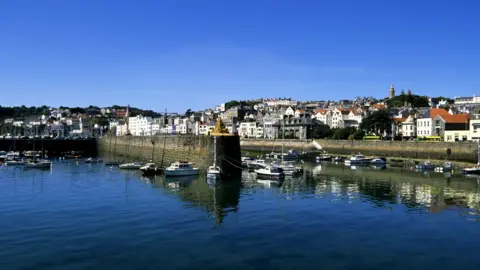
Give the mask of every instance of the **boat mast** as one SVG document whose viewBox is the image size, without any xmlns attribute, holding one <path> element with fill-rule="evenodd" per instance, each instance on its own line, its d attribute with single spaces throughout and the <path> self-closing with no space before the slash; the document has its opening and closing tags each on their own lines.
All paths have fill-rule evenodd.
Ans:
<svg viewBox="0 0 480 270">
<path fill-rule="evenodd" d="M 164 131 L 164 141 L 162 155 L 160 167 L 163 168 L 164 157 L 165 153 L 166 141 L 167 127 L 165 126 Z M 167 109 L 165 109 L 164 121 L 163 121 L 165 125 L 165 119 L 166 120 L 167 118 Z"/>
<path fill-rule="evenodd" d="M 282 165 L 284 162 L 284 147 L 285 131 L 285 118 L 283 118 L 282 126 L 283 124 L 282 131 Z"/>
<path fill-rule="evenodd" d="M 216 148 L 217 142 L 217 138 L 218 137 L 214 136 L 214 150 L 213 148 L 214 154 L 214 159 L 213 166 L 216 167 L 216 151 L 217 153 Z"/>
</svg>

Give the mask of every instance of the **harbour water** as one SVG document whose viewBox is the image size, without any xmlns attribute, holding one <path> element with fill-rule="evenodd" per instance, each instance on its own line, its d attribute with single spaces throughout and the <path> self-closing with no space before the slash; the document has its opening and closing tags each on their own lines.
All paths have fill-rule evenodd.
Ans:
<svg viewBox="0 0 480 270">
<path fill-rule="evenodd" d="M 282 182 L 258 181 L 253 174 L 244 173 L 241 179 L 234 179 L 221 183 L 208 183 L 204 177 L 166 179 L 162 177 L 144 178 L 137 172 L 127 172 L 97 164 L 92 165 L 55 162 L 52 171 L 38 171 L 0 166 L 0 269 L 309 269 L 478 269 L 480 241 L 480 186 L 476 178 L 452 177 L 434 173 L 349 168 L 342 165 L 324 164 L 305 164 L 305 174 L 299 178 L 286 179 Z"/>
</svg>

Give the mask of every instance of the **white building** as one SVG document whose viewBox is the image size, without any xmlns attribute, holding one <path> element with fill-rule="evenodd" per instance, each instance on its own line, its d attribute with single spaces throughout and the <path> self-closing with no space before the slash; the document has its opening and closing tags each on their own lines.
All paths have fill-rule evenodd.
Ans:
<svg viewBox="0 0 480 270">
<path fill-rule="evenodd" d="M 449 114 L 446 110 L 442 109 L 432 108 L 426 112 L 422 117 L 417 119 L 416 123 L 417 133 L 416 135 L 419 137 L 430 136 L 438 136 L 435 131 L 435 127 L 433 123 L 433 119 L 438 115 L 445 115 Z"/>
<path fill-rule="evenodd" d="M 287 116 L 295 116 L 295 109 L 294 111 L 292 107 L 288 107 L 285 111 L 284 115 Z"/>
<path fill-rule="evenodd" d="M 290 99 L 265 99 L 264 98 L 263 103 L 268 105 L 269 106 L 295 106 L 299 103 L 297 101 Z"/>
<path fill-rule="evenodd" d="M 454 104 L 480 104 L 480 97 L 476 97 L 475 95 L 471 97 L 455 97 L 454 100 Z"/>
<path fill-rule="evenodd" d="M 469 131 L 471 140 L 474 141 L 480 142 L 480 115 L 478 114 L 474 114 L 470 120 L 470 122 Z"/>
<path fill-rule="evenodd" d="M 256 137 L 256 129 L 257 127 L 255 122 L 241 122 L 239 128 L 239 136 L 248 138 L 252 138 Z"/>
<path fill-rule="evenodd" d="M 263 138 L 264 134 L 264 130 L 262 126 L 258 126 L 255 131 L 255 138 Z"/>
<path fill-rule="evenodd" d="M 123 136 L 128 134 L 128 132 L 127 125 L 125 124 L 119 124 L 115 126 L 114 125 L 115 131 L 116 136 Z"/>
<path fill-rule="evenodd" d="M 316 110 L 315 110 L 313 115 L 311 117 L 322 123 L 325 125 L 332 126 L 332 112 L 324 109 L 318 109 Z"/>
<path fill-rule="evenodd" d="M 394 118 L 394 121 L 398 123 L 399 125 L 397 135 L 400 135 L 405 138 L 412 138 L 417 136 L 416 133 L 416 125 L 414 117 L 410 116 L 406 117 L 408 118 Z"/>
<path fill-rule="evenodd" d="M 196 122 L 195 127 L 195 134 L 198 135 L 207 135 L 214 129 L 214 125 L 208 124 L 209 123 L 204 123 Z"/>
<path fill-rule="evenodd" d="M 129 117 L 128 124 L 130 133 L 135 136 L 148 136 L 152 135 L 152 130 L 153 120 L 151 117 L 147 117 L 139 115 L 134 117 Z"/>
</svg>

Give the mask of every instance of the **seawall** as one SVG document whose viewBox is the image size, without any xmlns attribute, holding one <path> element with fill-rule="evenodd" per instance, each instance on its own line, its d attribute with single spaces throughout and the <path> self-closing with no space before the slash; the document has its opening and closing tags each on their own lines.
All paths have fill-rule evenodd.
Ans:
<svg viewBox="0 0 480 270">
<path fill-rule="evenodd" d="M 477 162 L 477 151 L 478 147 L 477 143 L 471 142 L 427 142 L 405 141 L 374 141 L 352 140 L 285 140 L 284 148 L 288 149 L 292 148 L 297 150 L 314 151 L 320 151 L 315 145 L 321 146 L 321 149 L 333 154 L 348 155 L 360 152 L 365 155 L 376 156 L 376 155 L 388 157 L 428 159 L 428 158 L 441 160 L 447 158 L 452 161 L 473 162 Z M 279 151 L 282 144 L 281 140 L 274 141 L 272 140 L 249 140 L 241 140 L 241 148 L 247 150 L 255 150 L 272 151 L 272 149 Z M 448 149 L 450 149 L 450 155 L 447 156 Z"/>
<path fill-rule="evenodd" d="M 169 135 L 167 136 L 107 136 L 99 139 L 99 150 L 102 155 L 108 155 L 116 160 L 133 161 L 150 161 L 163 166 L 167 166 L 176 161 L 181 160 L 189 160 L 193 162 L 200 168 L 205 168 L 213 164 L 213 136 L 177 135 Z M 217 139 L 217 165 L 221 167 L 227 174 L 232 174 L 239 173 L 240 157 L 240 144 L 238 136 L 219 136 Z"/>
</svg>

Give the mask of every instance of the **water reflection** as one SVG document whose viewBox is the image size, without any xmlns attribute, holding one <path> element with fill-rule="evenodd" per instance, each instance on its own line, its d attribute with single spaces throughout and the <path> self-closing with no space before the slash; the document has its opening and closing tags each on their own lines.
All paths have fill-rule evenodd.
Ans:
<svg viewBox="0 0 480 270">
<path fill-rule="evenodd" d="M 480 208 L 479 177 L 471 178 L 458 177 L 449 173 L 419 172 L 404 170 L 391 171 L 383 166 L 346 167 L 341 165 L 321 163 L 307 168 L 303 176 L 296 178 L 286 178 L 282 180 L 261 180 L 256 178 L 255 173 L 244 172 L 240 178 L 223 181 L 215 181 L 202 176 L 165 179 L 164 177 L 142 177 L 144 181 L 155 188 L 160 188 L 179 197 L 190 206 L 201 208 L 214 216 L 217 224 L 221 224 L 228 213 L 237 213 L 242 197 L 257 189 L 276 189 L 287 199 L 300 199 L 311 198 L 307 194 L 313 194 L 318 198 L 332 197 L 351 202 L 368 202 L 378 207 L 390 207 L 395 204 L 404 205 L 408 211 L 416 211 L 437 212 L 449 209 L 476 209 L 470 215 Z"/>
<path fill-rule="evenodd" d="M 208 179 L 202 175 L 198 176 L 167 178 L 162 176 L 152 177 L 142 177 L 143 180 L 148 183 L 154 188 L 163 188 L 169 193 L 179 196 L 182 201 L 186 202 L 190 206 L 199 208 L 204 210 L 211 214 L 215 219 L 217 225 L 220 225 L 228 214 L 237 212 L 240 198 L 241 178 L 236 179 L 232 179 L 227 182 L 217 181 L 219 180 Z"/>
</svg>

